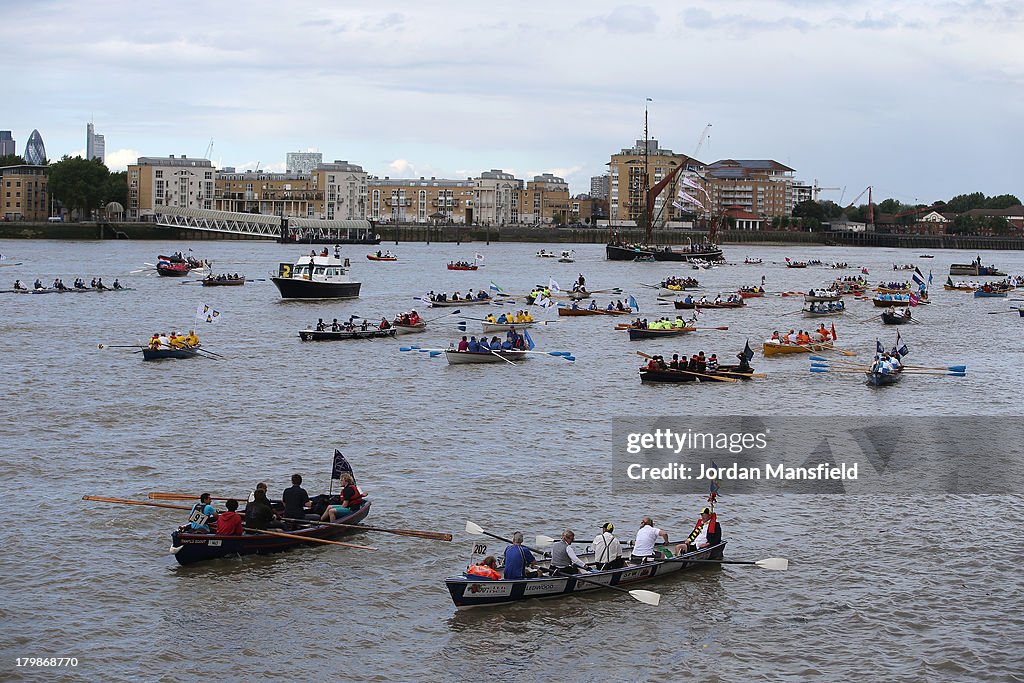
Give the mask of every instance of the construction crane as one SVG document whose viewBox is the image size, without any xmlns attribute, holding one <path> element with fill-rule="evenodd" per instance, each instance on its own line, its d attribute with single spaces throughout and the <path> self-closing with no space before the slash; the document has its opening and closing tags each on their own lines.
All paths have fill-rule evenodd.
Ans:
<svg viewBox="0 0 1024 683">
<path fill-rule="evenodd" d="M 694 152 L 693 157 L 696 159 L 700 152 L 702 148 L 704 143 L 709 137 L 709 131 L 713 124 L 708 123 L 703 130 L 700 136 Z"/>
<path fill-rule="evenodd" d="M 207 147 L 204 156 L 201 158 L 209 159 L 211 154 L 214 142 L 212 137 Z"/>
<path fill-rule="evenodd" d="M 814 178 L 812 189 L 812 200 L 818 201 L 820 193 L 823 191 L 838 191 L 842 189 L 838 187 L 822 187 L 818 185 L 818 180 Z"/>
</svg>

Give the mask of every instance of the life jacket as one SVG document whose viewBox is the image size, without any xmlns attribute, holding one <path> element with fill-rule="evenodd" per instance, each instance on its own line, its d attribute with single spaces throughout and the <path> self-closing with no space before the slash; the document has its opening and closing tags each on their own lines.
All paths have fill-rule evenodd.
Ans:
<svg viewBox="0 0 1024 683">
<path fill-rule="evenodd" d="M 356 485 L 352 483 L 351 487 L 355 490 L 355 495 L 349 499 L 349 509 L 353 510 L 357 509 L 361 506 L 364 501 L 364 497 L 362 493 Z M 344 497 L 344 489 L 342 495 Z"/>
<path fill-rule="evenodd" d="M 193 529 L 208 529 L 207 523 L 210 517 L 210 516 L 204 513 L 205 508 L 207 504 L 200 502 L 194 505 L 189 515 L 188 522 Z"/>
<path fill-rule="evenodd" d="M 501 575 L 496 571 L 488 566 L 477 564 L 473 564 L 464 572 L 468 575 L 479 576 L 492 580 L 501 580 Z"/>
</svg>

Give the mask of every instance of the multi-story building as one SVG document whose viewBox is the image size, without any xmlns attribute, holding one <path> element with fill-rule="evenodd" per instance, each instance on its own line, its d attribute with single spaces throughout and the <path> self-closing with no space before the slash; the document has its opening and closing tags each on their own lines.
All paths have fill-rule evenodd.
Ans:
<svg viewBox="0 0 1024 683">
<path fill-rule="evenodd" d="M 16 155 L 16 143 L 12 136 L 12 132 L 8 130 L 0 130 L 0 156 Z"/>
<path fill-rule="evenodd" d="M 98 159 L 105 164 L 105 137 L 101 134 L 96 134 L 94 128 L 94 124 L 91 122 L 87 124 L 87 134 L 86 159 Z"/>
<path fill-rule="evenodd" d="M 323 211 L 324 192 L 316 186 L 317 177 L 308 173 L 271 173 L 259 171 L 236 172 L 233 168 L 225 168 L 215 174 L 214 210 L 244 213 L 257 213 L 287 217 L 314 218 Z"/>
<path fill-rule="evenodd" d="M 657 139 L 637 140 L 633 148 L 627 148 L 612 156 L 609 165 L 608 213 L 610 222 L 614 225 L 642 224 L 645 219 L 646 203 L 646 190 L 654 186 L 679 166 L 683 166 L 682 174 L 701 173 L 704 164 L 686 155 L 675 153 L 668 149 L 661 149 Z M 684 213 L 672 205 L 675 200 L 674 188 L 669 187 L 655 198 L 653 221 L 660 225 L 679 220 Z"/>
<path fill-rule="evenodd" d="M 323 161 L 323 157 L 322 153 L 310 151 L 304 152 L 288 152 L 286 155 L 286 173 L 302 173 L 311 174 Z"/>
<path fill-rule="evenodd" d="M 607 200 L 609 196 L 609 174 L 603 174 L 603 175 L 591 177 L 590 184 L 590 196 L 596 199 Z"/>
<path fill-rule="evenodd" d="M 523 205 L 521 209 L 521 222 L 535 225 L 556 223 L 565 224 L 570 221 L 569 188 L 565 180 L 549 173 L 544 173 L 527 182 Z"/>
<path fill-rule="evenodd" d="M 360 166 L 344 161 L 336 160 L 332 163 L 321 163 L 310 173 L 314 184 L 325 196 L 314 217 L 330 220 L 365 220 L 367 216 L 367 174 Z"/>
<path fill-rule="evenodd" d="M 140 157 L 136 163 L 128 166 L 128 205 L 126 214 L 127 220 L 139 220 L 153 215 L 160 207 L 169 206 L 185 208 L 212 209 L 215 191 L 215 172 L 210 160 L 171 155 L 167 157 Z"/>
<path fill-rule="evenodd" d="M 507 225 L 519 223 L 524 182 L 513 175 L 498 169 L 483 172 L 474 181 L 475 186 L 473 222 L 482 225 Z"/>
<path fill-rule="evenodd" d="M 444 222 L 466 224 L 474 222 L 475 184 L 472 179 L 460 180 L 431 178 L 399 179 L 371 177 L 368 181 L 368 196 L 366 218 L 376 221 L 410 223 Z"/>
<path fill-rule="evenodd" d="M 46 153 L 44 144 L 41 136 L 38 130 L 33 130 L 26 144 L 25 150 L 22 156 L 28 165 L 46 165 Z"/>
<path fill-rule="evenodd" d="M 773 160 L 728 160 L 717 161 L 707 166 L 705 177 L 714 212 L 719 213 L 731 208 L 737 207 L 749 213 L 764 217 L 783 217 L 790 216 L 798 198 L 805 195 L 794 190 L 794 170 Z"/>
<path fill-rule="evenodd" d="M 47 191 L 47 167 L 40 165 L 17 165 L 19 166 L 0 167 L 0 199 L 3 219 L 7 221 L 19 220 L 36 221 L 45 221 L 49 215 L 49 199 Z"/>
</svg>

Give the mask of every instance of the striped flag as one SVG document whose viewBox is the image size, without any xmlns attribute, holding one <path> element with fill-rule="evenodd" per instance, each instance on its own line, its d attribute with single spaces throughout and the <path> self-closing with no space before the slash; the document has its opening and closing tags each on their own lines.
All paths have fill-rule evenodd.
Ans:
<svg viewBox="0 0 1024 683">
<path fill-rule="evenodd" d="M 639 312 L 639 307 L 638 303 L 633 295 L 629 295 L 629 307 L 635 311 Z"/>
<path fill-rule="evenodd" d="M 490 281 L 490 286 L 489 288 L 499 294 L 504 294 L 504 291 L 501 286 L 497 284 L 493 281 Z"/>
</svg>

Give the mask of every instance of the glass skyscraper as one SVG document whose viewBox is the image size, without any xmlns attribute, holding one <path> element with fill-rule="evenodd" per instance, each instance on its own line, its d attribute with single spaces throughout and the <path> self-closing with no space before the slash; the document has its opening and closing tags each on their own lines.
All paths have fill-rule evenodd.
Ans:
<svg viewBox="0 0 1024 683">
<path fill-rule="evenodd" d="M 34 130 L 27 141 L 23 157 L 28 165 L 44 165 L 46 162 L 46 153 L 44 144 L 41 136 L 38 130 Z"/>
</svg>

